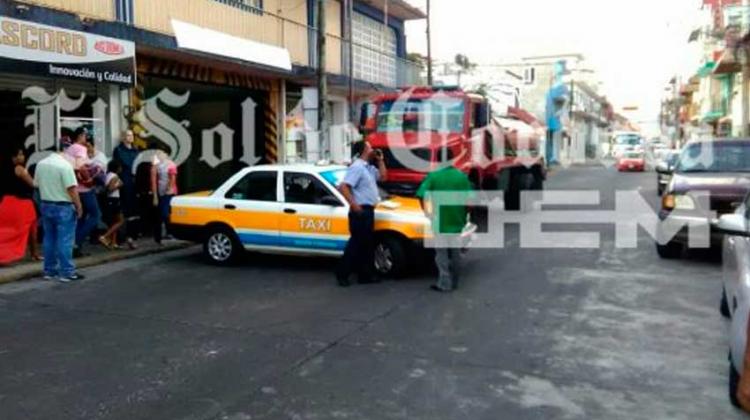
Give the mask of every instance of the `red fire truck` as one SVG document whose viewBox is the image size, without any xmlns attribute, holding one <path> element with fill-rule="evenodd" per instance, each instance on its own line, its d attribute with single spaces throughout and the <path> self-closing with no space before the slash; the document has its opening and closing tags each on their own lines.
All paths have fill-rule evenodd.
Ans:
<svg viewBox="0 0 750 420">
<path fill-rule="evenodd" d="M 546 176 L 544 159 L 539 153 L 540 137 L 544 132 L 533 116 L 522 110 L 510 108 L 504 117 L 495 117 L 487 99 L 480 95 L 467 93 L 458 88 L 436 87 L 411 87 L 392 93 L 381 94 L 371 99 L 363 108 L 360 122 L 365 138 L 374 148 L 382 150 L 388 170 L 388 178 L 382 182 L 382 187 L 393 194 L 412 195 L 428 172 L 448 161 L 469 175 L 477 189 L 505 191 L 506 208 L 518 207 L 520 190 L 541 190 Z"/>
</svg>

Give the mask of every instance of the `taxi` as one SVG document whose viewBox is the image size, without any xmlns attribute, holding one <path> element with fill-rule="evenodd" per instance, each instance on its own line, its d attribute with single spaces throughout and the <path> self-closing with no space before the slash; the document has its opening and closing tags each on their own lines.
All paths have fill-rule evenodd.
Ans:
<svg viewBox="0 0 750 420">
<path fill-rule="evenodd" d="M 348 221 L 349 205 L 337 187 L 344 177 L 347 167 L 335 165 L 296 164 L 292 165 L 262 165 L 245 168 L 234 175 L 215 191 L 176 196 L 172 201 L 170 219 L 170 231 L 176 238 L 202 243 L 205 256 L 213 263 L 224 264 L 240 257 L 244 250 L 280 254 L 337 256 L 342 255 L 349 236 Z M 418 199 L 392 196 L 385 199 L 375 208 L 375 270 L 383 276 L 399 276 L 407 267 L 417 265 L 413 258 L 420 258 L 424 252 L 423 242 L 427 235 L 431 235 L 429 219 L 424 215 Z"/>
</svg>

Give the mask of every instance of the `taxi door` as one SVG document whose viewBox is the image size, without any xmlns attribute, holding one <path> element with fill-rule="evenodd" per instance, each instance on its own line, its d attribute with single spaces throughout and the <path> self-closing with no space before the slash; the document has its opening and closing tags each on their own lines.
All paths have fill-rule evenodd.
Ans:
<svg viewBox="0 0 750 420">
<path fill-rule="evenodd" d="M 223 213 L 221 219 L 234 228 L 235 232 L 245 248 L 260 250 L 279 246 L 279 225 L 281 217 L 279 174 L 278 170 L 258 170 L 249 172 L 237 181 L 225 194 L 218 210 Z"/>
<path fill-rule="evenodd" d="M 348 220 L 348 208 L 338 194 L 334 193 L 333 189 L 313 174 L 300 172 L 286 171 L 283 174 L 283 187 L 282 212 L 280 226 L 280 240 L 281 246 L 292 251 L 314 254 L 331 255 L 337 255 L 342 253 L 349 237 Z"/>
</svg>

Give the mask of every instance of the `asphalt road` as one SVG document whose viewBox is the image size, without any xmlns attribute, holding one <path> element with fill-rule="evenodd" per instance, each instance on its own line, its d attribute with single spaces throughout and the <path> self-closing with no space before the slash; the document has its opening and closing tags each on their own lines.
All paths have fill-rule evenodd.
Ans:
<svg viewBox="0 0 750 420">
<path fill-rule="evenodd" d="M 710 255 L 695 255 L 689 261 L 659 261 L 649 237 L 642 233 L 637 249 L 615 249 L 612 227 L 600 227 L 604 241 L 600 249 L 518 249 L 518 235 L 510 229 L 505 249 L 473 250 L 466 257 L 462 288 L 451 295 L 429 291 L 430 273 L 399 281 L 342 289 L 335 286 L 331 271 L 336 260 L 254 256 L 238 267 L 218 268 L 204 264 L 195 249 L 111 264 L 86 270 L 88 280 L 68 285 L 34 281 L 0 286 L 0 419 L 589 419 L 729 419 L 745 417 L 730 406 L 727 397 L 727 325 L 718 313 L 721 265 Z M 656 203 L 654 174 L 618 174 L 610 169 L 588 167 L 559 170 L 546 186 L 551 189 L 590 189 L 602 191 L 604 208 L 613 206 L 614 189 L 641 190 L 643 196 Z"/>
</svg>

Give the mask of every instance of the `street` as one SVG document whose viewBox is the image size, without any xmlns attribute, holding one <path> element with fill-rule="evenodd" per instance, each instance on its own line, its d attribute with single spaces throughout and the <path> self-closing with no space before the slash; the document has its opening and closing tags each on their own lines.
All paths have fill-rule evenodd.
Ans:
<svg viewBox="0 0 750 420">
<path fill-rule="evenodd" d="M 727 400 L 727 327 L 718 310 L 721 265 L 713 255 L 693 255 L 690 260 L 661 261 L 656 255 L 652 239 L 642 232 L 637 249 L 614 249 L 613 227 L 600 227 L 604 243 L 601 249 L 519 249 L 517 230 L 510 226 L 505 249 L 471 251 L 466 255 L 461 288 L 453 294 L 438 294 L 427 289 L 434 276 L 427 272 L 406 279 L 344 289 L 336 287 L 332 271 L 336 260 L 254 255 L 236 267 L 215 267 L 202 261 L 198 247 L 86 269 L 87 280 L 64 285 L 36 280 L 0 286 L 0 418 L 10 419 L 664 419 L 744 418 Z M 549 189 L 600 189 L 604 208 L 612 208 L 615 190 L 640 190 L 651 203 L 657 203 L 655 173 L 618 173 L 612 168 L 589 166 L 558 169 L 545 185 Z"/>
</svg>

